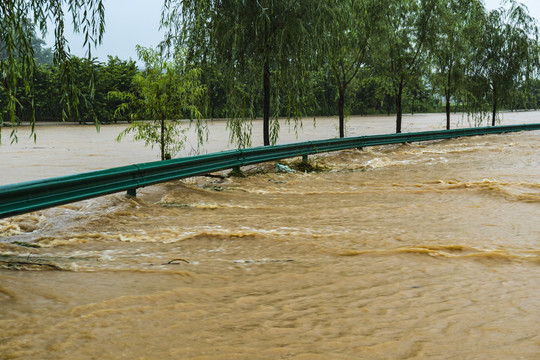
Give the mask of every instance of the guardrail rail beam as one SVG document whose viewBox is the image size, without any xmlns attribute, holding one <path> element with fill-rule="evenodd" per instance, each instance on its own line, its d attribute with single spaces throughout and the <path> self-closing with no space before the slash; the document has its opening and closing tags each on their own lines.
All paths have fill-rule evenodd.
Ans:
<svg viewBox="0 0 540 360">
<path fill-rule="evenodd" d="M 534 130 L 540 130 L 540 123 L 532 124 L 472 128 L 395 134 L 389 134 L 311 141 L 291 144 L 241 149 L 188 157 L 126 166 L 73 175 L 0 186 L 0 219 L 60 205 L 123 191 L 127 191 L 128 195 L 135 196 L 138 188 L 179 179 L 252 164 L 301 156 L 305 162 L 310 154 L 371 146 L 447 139 L 460 137 Z"/>
</svg>

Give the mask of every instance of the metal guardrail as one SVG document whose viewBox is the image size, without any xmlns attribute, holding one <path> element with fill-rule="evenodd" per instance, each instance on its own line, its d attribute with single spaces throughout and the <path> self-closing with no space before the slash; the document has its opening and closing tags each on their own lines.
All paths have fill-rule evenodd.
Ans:
<svg viewBox="0 0 540 360">
<path fill-rule="evenodd" d="M 128 194 L 135 195 L 137 188 L 178 179 L 201 175 L 221 170 L 252 164 L 318 153 L 370 146 L 435 140 L 461 137 L 534 130 L 540 130 L 540 123 L 532 124 L 474 128 L 395 134 L 390 134 L 321 140 L 290 144 L 242 149 L 155 162 L 145 163 L 97 171 L 9 185 L 0 186 L 0 219 L 60 205 L 128 190 Z"/>
</svg>

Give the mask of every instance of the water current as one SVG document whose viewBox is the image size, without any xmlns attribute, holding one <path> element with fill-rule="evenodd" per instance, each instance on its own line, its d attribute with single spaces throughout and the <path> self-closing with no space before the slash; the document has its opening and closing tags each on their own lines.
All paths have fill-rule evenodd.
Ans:
<svg viewBox="0 0 540 360">
<path fill-rule="evenodd" d="M 540 359 L 540 131 L 346 150 L 309 157 L 322 172 L 277 173 L 275 162 L 243 168 L 248 177 L 197 177 L 139 189 L 137 198 L 117 194 L 0 220 L 0 359 Z M 10 147 L 7 130 L 2 135 L 0 184 L 5 184 L 154 160 L 157 153 L 129 140 L 119 144 L 112 141 L 125 125 L 103 126 L 99 134 L 89 126 L 39 126 L 37 144 L 27 140 L 28 129 L 19 129 L 19 143 Z M 318 119 L 316 128 L 308 118 L 297 137 L 283 124 L 283 143 L 336 136 L 335 119 Z M 392 132 L 393 117 L 357 117 L 348 122 L 349 135 Z M 442 114 L 406 116 L 405 131 L 441 129 L 445 121 Z M 211 123 L 207 152 L 229 148 L 223 122 Z M 505 113 L 502 124 L 540 122 L 540 112 Z M 468 126 L 461 116 L 454 126 Z M 291 159 L 279 163 L 292 165 Z"/>
</svg>

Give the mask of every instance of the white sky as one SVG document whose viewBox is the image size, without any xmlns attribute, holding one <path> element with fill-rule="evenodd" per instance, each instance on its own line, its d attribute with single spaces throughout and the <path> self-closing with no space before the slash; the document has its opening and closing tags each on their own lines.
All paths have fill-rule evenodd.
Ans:
<svg viewBox="0 0 540 360">
<path fill-rule="evenodd" d="M 540 22 L 540 1 L 538 0 L 517 0 L 517 2 L 524 4 L 528 7 L 529 11 L 530 14 L 534 17 Z M 501 1 L 502 0 L 484 0 L 487 9 L 491 10 L 500 7 Z"/>
<path fill-rule="evenodd" d="M 121 60 L 138 59 L 134 48 L 138 44 L 147 47 L 156 47 L 163 37 L 163 31 L 159 31 L 162 6 L 162 0 L 104 0 L 106 15 L 106 30 L 102 45 L 92 51 L 92 55 L 102 61 L 107 61 L 107 55 L 118 56 Z M 81 36 L 73 35 L 68 35 L 72 54 L 82 57 L 86 55 L 82 46 L 83 42 Z M 528 6 L 531 15 L 540 20 L 540 0 L 521 0 L 520 2 Z M 485 0 L 486 8 L 490 10 L 500 7 L 501 0 Z M 48 45 L 52 46 L 52 36 L 50 33 L 47 38 Z"/>
<path fill-rule="evenodd" d="M 156 47 L 163 38 L 164 32 L 159 30 L 163 0 L 104 0 L 105 10 L 105 18 L 106 26 L 104 35 L 102 45 L 92 50 L 92 56 L 97 58 L 101 61 L 107 61 L 107 55 L 118 56 L 121 60 L 137 59 L 135 48 L 137 44 L 146 47 Z M 82 58 L 86 56 L 86 51 L 83 47 L 83 40 L 82 36 L 75 34 L 71 35 L 72 29 L 71 24 L 66 24 L 66 36 L 69 42 L 71 53 Z M 54 42 L 54 35 L 50 31 L 46 38 L 48 46 L 52 46 Z M 55 28 L 51 26 L 51 31 Z"/>
</svg>

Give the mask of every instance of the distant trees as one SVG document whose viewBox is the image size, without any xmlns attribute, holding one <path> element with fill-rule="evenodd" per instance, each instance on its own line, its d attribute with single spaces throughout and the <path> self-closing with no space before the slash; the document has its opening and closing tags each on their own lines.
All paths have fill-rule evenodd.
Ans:
<svg viewBox="0 0 540 360">
<path fill-rule="evenodd" d="M 18 121 L 57 121 L 64 120 L 82 123 L 91 122 L 108 123 L 131 119 L 127 116 L 121 115 L 115 115 L 115 111 L 120 102 L 107 96 L 110 91 L 130 91 L 132 87 L 132 79 L 139 71 L 134 61 L 125 61 L 118 58 L 109 57 L 108 62 L 104 63 L 72 56 L 70 60 L 70 70 L 72 74 L 70 85 L 73 96 L 70 111 L 63 114 L 64 109 L 62 105 L 63 98 L 62 85 L 63 81 L 60 67 L 48 63 L 36 65 L 33 70 L 33 84 L 32 93 L 26 93 L 24 89 L 19 88 L 16 94 L 17 100 L 14 113 Z M 0 94 L 0 108 L 8 108 L 8 100 L 5 94 Z M 9 122 L 9 114 L 4 113 L 2 120 Z M 17 81 L 23 81 L 19 77 Z M 42 50 L 46 53 L 47 49 Z"/>
</svg>

